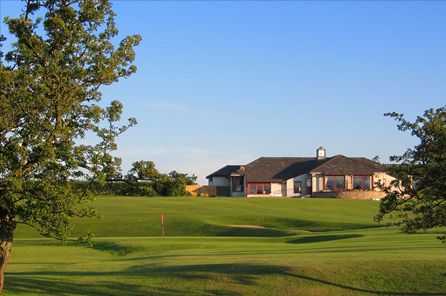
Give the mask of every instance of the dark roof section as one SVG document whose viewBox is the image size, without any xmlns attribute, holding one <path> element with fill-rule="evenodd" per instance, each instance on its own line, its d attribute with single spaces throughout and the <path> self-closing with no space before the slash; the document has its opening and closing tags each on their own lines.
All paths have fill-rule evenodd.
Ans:
<svg viewBox="0 0 446 296">
<path fill-rule="evenodd" d="M 206 178 L 215 177 L 227 177 L 234 173 L 238 174 L 242 174 L 243 168 L 243 166 L 239 165 L 227 165 L 213 173 L 206 177 Z"/>
<path fill-rule="evenodd" d="M 245 166 L 245 171 L 248 182 L 281 182 L 300 175 L 316 172 L 322 173 L 326 175 L 370 175 L 376 172 L 383 172 L 387 171 L 386 167 L 376 162 L 370 160 L 366 158 L 348 157 L 342 155 L 338 155 L 333 157 L 319 160 L 313 157 L 261 157 Z"/>
<path fill-rule="evenodd" d="M 304 174 L 309 173 L 314 168 L 328 161 L 328 159 L 317 160 L 316 158 L 312 157 L 261 157 L 245 166 L 245 170 L 248 182 L 279 182 Z"/>
<path fill-rule="evenodd" d="M 326 175 L 370 175 L 376 172 L 386 172 L 387 170 L 384 166 L 378 163 L 363 157 L 360 158 L 356 157 L 347 157 L 342 155 L 338 155 L 331 158 L 327 161 L 319 166 L 312 169 L 311 172 L 317 172 L 322 173 Z"/>
</svg>

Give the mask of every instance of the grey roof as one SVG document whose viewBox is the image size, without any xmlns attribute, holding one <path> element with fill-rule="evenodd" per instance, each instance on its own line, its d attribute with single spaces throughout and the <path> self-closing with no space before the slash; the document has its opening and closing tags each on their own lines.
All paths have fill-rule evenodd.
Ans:
<svg viewBox="0 0 446 296">
<path fill-rule="evenodd" d="M 364 157 L 347 157 L 340 154 L 335 156 L 319 160 L 313 157 L 261 157 L 244 166 L 240 165 L 227 165 L 208 176 L 207 178 L 219 176 L 228 177 L 232 174 L 241 174 L 246 176 L 248 182 L 281 182 L 303 174 L 316 173 L 321 173 L 327 175 L 370 175 L 376 172 L 387 172 L 387 167 Z"/>
<path fill-rule="evenodd" d="M 318 160 L 313 157 L 262 157 L 250 163 L 245 167 L 245 171 L 248 182 L 264 182 L 277 181 L 279 182 L 303 174 L 307 173 L 314 168 L 326 161 L 328 159 Z"/>
<path fill-rule="evenodd" d="M 328 161 L 317 167 L 311 170 L 311 172 L 318 172 L 322 173 L 326 175 L 370 175 L 376 172 L 383 172 L 388 171 L 386 167 L 376 162 L 363 157 L 347 157 L 342 155 L 338 155 L 333 157 Z"/>
<path fill-rule="evenodd" d="M 209 175 L 205 178 L 216 177 L 227 177 L 231 175 L 232 174 L 238 174 L 242 173 L 243 167 L 244 166 L 238 165 L 227 165 Z"/>
<path fill-rule="evenodd" d="M 378 172 L 382 172 L 386 171 L 385 167 L 377 163 L 366 158 L 352 158 L 341 155 L 319 160 L 313 157 L 261 157 L 245 166 L 245 172 L 248 182 L 280 182 L 304 174 L 315 172 L 319 172 L 328 175 L 344 175 L 348 174 L 355 175 L 369 175 Z"/>
</svg>

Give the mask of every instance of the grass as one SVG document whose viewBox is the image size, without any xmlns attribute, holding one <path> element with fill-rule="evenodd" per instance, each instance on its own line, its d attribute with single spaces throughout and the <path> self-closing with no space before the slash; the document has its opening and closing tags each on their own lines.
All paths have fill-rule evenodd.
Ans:
<svg viewBox="0 0 446 296">
<path fill-rule="evenodd" d="M 93 247 L 81 246 L 74 242 L 64 244 L 40 238 L 30 229 L 22 228 L 18 231 L 12 261 L 8 269 L 5 295 L 240 295 L 446 295 L 446 248 L 435 238 L 435 233 L 404 234 L 393 228 L 383 227 L 372 222 L 378 206 L 376 201 L 359 201 L 328 199 L 242 199 L 138 198 L 100 197 L 95 204 L 103 218 L 76 222 L 76 233 L 94 232 L 97 236 Z M 160 213 L 166 214 L 166 236 L 161 238 Z"/>
</svg>

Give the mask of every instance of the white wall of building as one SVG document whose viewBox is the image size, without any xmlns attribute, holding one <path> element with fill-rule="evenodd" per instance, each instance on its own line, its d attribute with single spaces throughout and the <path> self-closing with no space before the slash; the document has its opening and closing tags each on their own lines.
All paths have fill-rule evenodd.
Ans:
<svg viewBox="0 0 446 296">
<path fill-rule="evenodd" d="M 294 191 L 294 178 L 290 178 L 292 179 L 288 179 L 285 183 L 286 188 L 285 193 L 286 191 L 286 196 L 289 197 L 295 196 Z"/>
<path fill-rule="evenodd" d="M 307 192 L 307 180 L 311 178 L 310 177 L 309 175 L 304 174 L 287 180 L 286 183 L 286 196 L 292 197 L 295 196 L 300 196 L 308 194 L 311 194 L 311 192 Z M 296 182 L 300 182 L 301 184 L 301 192 L 299 193 L 295 193 L 294 190 L 295 192 L 294 183 Z"/>
<path fill-rule="evenodd" d="M 275 196 L 278 197 L 283 196 L 282 191 L 282 184 L 280 183 L 271 183 L 271 196 Z"/>
<path fill-rule="evenodd" d="M 385 186 L 390 186 L 390 183 L 395 179 L 394 177 L 389 175 L 386 173 L 376 173 L 373 175 L 374 189 L 376 191 L 381 191 L 381 190 L 378 185 L 380 182 Z M 396 188 L 393 189 L 396 190 Z"/>
<path fill-rule="evenodd" d="M 312 192 L 319 192 L 323 191 L 324 186 L 323 181 L 324 183 L 324 177 L 321 175 L 313 174 L 312 177 Z"/>
</svg>

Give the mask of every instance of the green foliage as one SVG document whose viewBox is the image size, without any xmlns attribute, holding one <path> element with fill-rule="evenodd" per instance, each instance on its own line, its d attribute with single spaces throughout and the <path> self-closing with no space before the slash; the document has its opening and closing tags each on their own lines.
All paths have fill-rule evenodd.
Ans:
<svg viewBox="0 0 446 296">
<path fill-rule="evenodd" d="M 173 171 L 167 174 L 162 174 L 157 170 L 153 161 L 144 161 L 140 160 L 133 163 L 131 168 L 124 178 L 120 178 L 110 179 L 107 185 L 101 187 L 96 193 L 132 196 L 182 196 L 187 195 L 186 189 L 186 185 L 195 184 L 197 178 L 194 175 L 190 176 L 186 174 Z"/>
<path fill-rule="evenodd" d="M 155 167 L 155 163 L 152 161 L 146 161 L 140 160 L 142 161 L 137 161 L 132 164 L 132 168 L 128 171 L 127 178 L 130 180 L 148 180 L 152 181 L 156 179 L 160 174 L 156 168 Z"/>
<path fill-rule="evenodd" d="M 124 177 L 116 171 L 112 171 L 104 182 L 96 182 L 93 187 L 90 182 L 76 180 L 72 182 L 73 186 L 82 189 L 89 188 L 97 194 L 108 195 L 135 196 L 183 196 L 188 194 L 185 186 L 195 184 L 197 177 L 194 175 L 190 175 L 173 171 L 167 174 L 160 173 L 156 168 L 154 162 L 150 161 L 137 161 L 132 164 L 132 167 Z"/>
<path fill-rule="evenodd" d="M 430 109 L 426 111 L 413 122 L 406 120 L 402 114 L 394 113 L 385 114 L 397 120 L 399 130 L 409 132 L 419 140 L 419 144 L 408 150 L 401 156 L 395 156 L 390 159 L 398 164 L 390 167 L 391 175 L 397 178 L 389 187 L 385 188 L 387 195 L 382 201 L 377 219 L 381 219 L 387 214 L 391 214 L 397 218 L 396 223 L 403 226 L 406 231 L 411 232 L 437 227 L 446 226 L 446 111 L 446 107 L 436 109 Z"/>
<path fill-rule="evenodd" d="M 196 176 L 189 176 L 186 174 L 180 173 L 173 171 L 166 175 L 160 175 L 154 184 L 154 188 L 160 195 L 167 196 L 183 196 L 187 194 L 186 189 L 186 185 L 194 184 L 196 180 Z"/>
<path fill-rule="evenodd" d="M 12 239 L 12 233 L 18 222 L 35 227 L 41 234 L 63 239 L 70 230 L 70 218 L 77 216 L 91 216 L 95 212 L 85 204 L 91 199 L 88 193 L 78 186 L 73 186 L 72 179 L 83 179 L 92 184 L 103 184 L 109 177 L 119 175 L 120 160 L 110 154 L 116 147 L 115 138 L 137 122 L 130 118 L 127 125 L 118 126 L 123 105 L 115 100 L 106 109 L 98 105 L 102 98 L 101 87 L 111 84 L 134 73 L 137 69 L 133 64 L 135 53 L 133 49 L 140 41 L 140 36 L 127 36 L 116 46 L 112 43 L 118 32 L 114 20 L 115 15 L 108 0 L 29 0 L 24 3 L 23 13 L 17 17 L 4 19 L 12 36 L 10 51 L 1 55 L 0 66 L 0 165 L 0 239 Z M 95 134 L 99 140 L 96 145 L 79 145 L 88 132 Z"/>
</svg>

